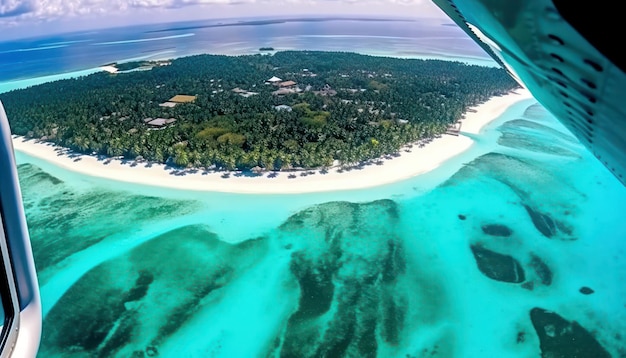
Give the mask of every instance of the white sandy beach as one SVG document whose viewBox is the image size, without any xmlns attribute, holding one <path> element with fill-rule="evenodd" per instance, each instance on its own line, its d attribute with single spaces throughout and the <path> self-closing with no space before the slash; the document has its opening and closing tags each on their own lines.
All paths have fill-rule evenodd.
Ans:
<svg viewBox="0 0 626 358">
<path fill-rule="evenodd" d="M 94 156 L 80 155 L 78 161 L 76 155 L 69 156 L 66 149 L 48 143 L 32 140 L 26 140 L 18 135 L 13 137 L 14 149 L 70 170 L 84 174 L 118 181 L 188 190 L 239 193 L 273 194 L 304 193 L 368 188 L 400 181 L 431 171 L 449 159 L 469 149 L 474 141 L 466 136 L 443 135 L 421 148 L 414 146 L 408 151 L 402 150 L 399 156 L 391 159 L 384 159 L 381 165 L 368 165 L 358 169 L 339 172 L 339 168 L 333 168 L 323 175 L 318 170 L 312 175 L 301 176 L 302 172 L 277 172 L 275 177 L 268 177 L 269 173 L 254 177 L 244 176 L 236 176 L 237 172 L 231 172 L 226 179 L 223 172 L 206 172 L 202 170 L 182 175 L 175 175 L 175 170 L 156 163 L 147 168 L 147 163 L 140 163 L 134 166 L 129 162 L 123 163 L 119 160 L 110 160 L 108 164 Z M 526 89 L 513 92 L 504 96 L 495 97 L 467 112 L 462 122 L 462 132 L 476 134 L 486 125 L 500 116 L 508 107 L 517 102 L 532 97 Z"/>
</svg>

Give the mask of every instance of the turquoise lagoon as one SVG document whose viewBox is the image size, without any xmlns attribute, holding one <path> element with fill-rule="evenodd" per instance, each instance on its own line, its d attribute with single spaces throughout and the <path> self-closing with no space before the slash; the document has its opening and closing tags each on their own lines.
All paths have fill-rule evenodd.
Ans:
<svg viewBox="0 0 626 358">
<path fill-rule="evenodd" d="M 23 195 L 41 289 L 44 319 L 40 357 L 341 357 L 517 357 L 548 356 L 624 356 L 626 324 L 626 266 L 624 210 L 626 206 L 626 190 L 562 125 L 533 100 L 523 100 L 512 106 L 477 137 L 473 147 L 430 173 L 397 183 L 364 190 L 295 195 L 249 195 L 185 191 L 135 185 L 76 174 L 16 152 Z"/>
</svg>

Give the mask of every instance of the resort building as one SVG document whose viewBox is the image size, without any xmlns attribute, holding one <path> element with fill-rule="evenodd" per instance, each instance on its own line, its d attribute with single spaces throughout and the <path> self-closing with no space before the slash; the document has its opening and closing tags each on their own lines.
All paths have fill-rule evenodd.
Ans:
<svg viewBox="0 0 626 358">
<path fill-rule="evenodd" d="M 291 80 L 287 81 L 281 82 L 277 85 L 282 88 L 288 88 L 296 86 L 297 83 L 294 81 Z"/>
<path fill-rule="evenodd" d="M 169 100 L 169 102 L 180 103 L 188 103 L 193 102 L 196 100 L 197 96 L 183 95 L 176 95 Z"/>
<path fill-rule="evenodd" d="M 274 95 L 285 95 L 290 94 L 303 92 L 302 91 L 300 88 L 296 87 L 290 87 L 288 88 L 281 88 L 271 93 Z"/>
<path fill-rule="evenodd" d="M 278 106 L 274 106 L 274 109 L 278 111 L 284 111 L 291 112 L 293 108 L 287 105 L 276 105 Z"/>
<path fill-rule="evenodd" d="M 279 78 L 275 76 L 272 77 L 265 82 L 268 84 L 273 84 L 275 85 L 283 81 Z"/>
<path fill-rule="evenodd" d="M 283 95 L 302 92 L 302 91 L 303 90 L 298 87 L 296 82 L 291 80 L 287 80 L 289 81 L 285 81 L 278 83 L 274 84 L 279 87 L 279 89 L 271 93 L 274 95 Z"/>
<path fill-rule="evenodd" d="M 190 103 L 195 101 L 197 97 L 198 96 L 182 95 L 177 95 L 173 97 L 170 100 L 163 103 L 159 104 L 159 106 L 172 108 L 179 104 L 186 103 Z"/>
<path fill-rule="evenodd" d="M 149 126 L 155 128 L 162 128 L 166 126 L 175 122 L 176 122 L 176 118 L 167 118 L 169 119 L 163 118 L 155 118 L 157 119 L 149 118 L 145 118 L 143 121 Z"/>
</svg>

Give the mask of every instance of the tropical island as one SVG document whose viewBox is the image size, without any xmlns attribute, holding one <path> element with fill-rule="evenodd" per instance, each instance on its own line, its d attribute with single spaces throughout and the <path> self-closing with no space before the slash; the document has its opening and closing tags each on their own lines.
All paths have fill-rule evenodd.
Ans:
<svg viewBox="0 0 626 358">
<path fill-rule="evenodd" d="M 272 47 L 263 47 L 259 48 L 259 51 L 274 51 L 274 48 Z"/>
<path fill-rule="evenodd" d="M 54 143 L 81 153 L 173 164 L 180 167 L 213 168 L 223 170 L 314 168 L 330 167 L 335 163 L 350 165 L 394 153 L 409 143 L 424 142 L 443 134 L 471 107 L 518 87 L 502 69 L 474 66 L 445 61 L 387 58 L 345 53 L 299 51 L 286 51 L 269 56 L 257 55 L 235 56 L 199 55 L 168 61 L 168 65 L 130 64 L 124 68 L 150 67 L 150 71 L 104 72 L 75 79 L 61 80 L 3 94 L 2 97 L 14 134 Z"/>
</svg>

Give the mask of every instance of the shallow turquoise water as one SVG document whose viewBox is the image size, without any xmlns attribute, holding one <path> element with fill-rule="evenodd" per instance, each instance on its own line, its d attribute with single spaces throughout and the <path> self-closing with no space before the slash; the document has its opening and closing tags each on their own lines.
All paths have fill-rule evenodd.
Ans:
<svg viewBox="0 0 626 358">
<path fill-rule="evenodd" d="M 42 294 L 45 320 L 40 357 L 137 357 L 156 356 L 170 357 L 363 356 L 394 357 L 525 357 L 577 351 L 593 356 L 624 355 L 626 258 L 624 253 L 626 190 L 560 124 L 531 99 L 512 106 L 501 118 L 488 126 L 471 149 L 431 173 L 405 181 L 372 189 L 300 195 L 246 195 L 188 192 L 124 184 L 72 173 L 17 152 L 19 171 Z"/>
</svg>

